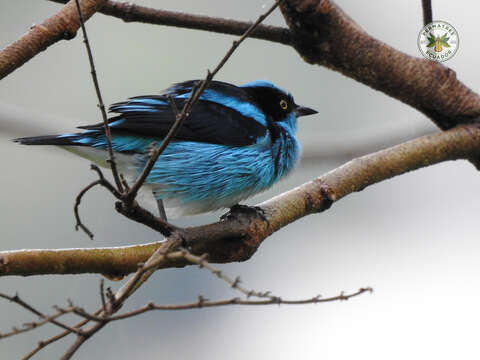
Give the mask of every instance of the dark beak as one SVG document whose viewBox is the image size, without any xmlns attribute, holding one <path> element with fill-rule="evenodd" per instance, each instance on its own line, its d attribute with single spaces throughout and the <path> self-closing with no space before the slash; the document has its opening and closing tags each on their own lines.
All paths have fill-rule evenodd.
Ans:
<svg viewBox="0 0 480 360">
<path fill-rule="evenodd" d="M 318 113 L 316 110 L 306 107 L 302 106 L 297 106 L 294 111 L 297 118 L 298 117 L 303 116 L 310 115 Z"/>
</svg>

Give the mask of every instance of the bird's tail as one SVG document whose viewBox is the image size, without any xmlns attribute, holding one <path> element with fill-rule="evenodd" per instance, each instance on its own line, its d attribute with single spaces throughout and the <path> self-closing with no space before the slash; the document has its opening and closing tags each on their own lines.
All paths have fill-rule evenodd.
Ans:
<svg viewBox="0 0 480 360">
<path fill-rule="evenodd" d="M 26 145 L 50 145 L 59 146 L 65 150 L 87 159 L 103 167 L 109 167 L 109 165 L 106 161 L 106 156 L 101 146 L 98 148 L 95 147 L 100 132 L 91 130 L 90 132 L 53 135 L 48 135 L 13 139 L 14 142 Z M 99 144 L 104 144 L 101 139 Z"/>
<path fill-rule="evenodd" d="M 75 134 L 69 134 L 51 135 L 28 137 L 13 139 L 12 141 L 22 144 L 27 145 L 60 145 L 58 146 L 67 145 L 82 145 L 82 140 L 85 134 L 77 133 Z"/>
</svg>

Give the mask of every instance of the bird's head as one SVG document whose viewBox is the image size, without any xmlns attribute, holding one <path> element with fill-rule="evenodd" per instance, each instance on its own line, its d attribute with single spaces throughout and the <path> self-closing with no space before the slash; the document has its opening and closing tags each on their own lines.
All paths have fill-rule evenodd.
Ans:
<svg viewBox="0 0 480 360">
<path fill-rule="evenodd" d="M 295 103 L 292 95 L 279 88 L 270 82 L 261 80 L 248 83 L 241 86 L 250 96 L 255 103 L 257 107 L 275 122 L 282 122 L 295 120 L 301 116 L 316 114 L 316 110 L 306 107 L 298 105 Z"/>
</svg>

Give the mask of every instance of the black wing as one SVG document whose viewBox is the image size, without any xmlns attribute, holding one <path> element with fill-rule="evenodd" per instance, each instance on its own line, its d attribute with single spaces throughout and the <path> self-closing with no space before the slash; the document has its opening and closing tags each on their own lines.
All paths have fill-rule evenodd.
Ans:
<svg viewBox="0 0 480 360">
<path fill-rule="evenodd" d="M 253 118 L 239 112 L 232 107 L 225 106 L 220 103 L 200 98 L 193 108 L 190 115 L 186 118 L 182 126 L 176 134 L 175 139 L 237 146 L 245 146 L 255 143 L 257 138 L 262 137 L 266 134 L 266 127 Z M 127 101 L 114 104 L 110 107 L 110 111 L 120 114 L 108 120 L 113 133 L 122 132 L 144 136 L 163 138 L 176 120 L 167 96 L 171 96 L 180 111 L 183 107 L 185 102 L 188 98 L 194 81 L 190 81 L 185 83 L 175 84 L 161 95 L 141 96 L 132 98 Z M 229 98 L 234 99 L 241 103 L 250 102 L 248 94 L 242 89 L 230 84 L 219 82 L 213 82 L 209 88 L 222 95 L 222 99 Z M 83 129 L 103 131 L 103 123 L 79 127 Z"/>
</svg>

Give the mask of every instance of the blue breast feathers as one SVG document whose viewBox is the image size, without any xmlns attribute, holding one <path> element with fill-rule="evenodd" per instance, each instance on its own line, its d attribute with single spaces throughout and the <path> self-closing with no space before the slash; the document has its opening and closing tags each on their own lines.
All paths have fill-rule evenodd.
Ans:
<svg viewBox="0 0 480 360">
<path fill-rule="evenodd" d="M 267 126 L 266 116 L 253 104 L 244 100 L 242 100 L 237 97 L 226 95 L 211 89 L 206 89 L 202 94 L 200 98 L 202 100 L 213 102 L 220 105 L 225 106 L 238 112 L 247 118 L 251 118 L 255 120 L 263 126 Z M 178 96 L 178 98 L 183 98 L 185 99 L 190 97 L 190 93 L 186 93 Z"/>
<path fill-rule="evenodd" d="M 232 206 L 243 200 L 269 188 L 278 180 L 293 169 L 298 159 L 299 147 L 297 141 L 286 132 L 272 144 L 269 139 L 257 144 L 241 147 L 186 141 L 172 141 L 157 161 L 146 182 L 152 189 L 156 198 L 163 200 L 168 208 L 174 208 L 175 215 L 190 215 Z M 147 158 L 144 154 L 147 147 L 159 139 L 153 138 L 114 134 L 111 139 L 114 151 L 131 155 L 131 162 L 120 170 L 137 175 L 143 170 Z M 103 150 L 106 149 L 106 139 L 103 134 L 97 133 L 71 140 L 81 145 L 86 145 Z"/>
</svg>

